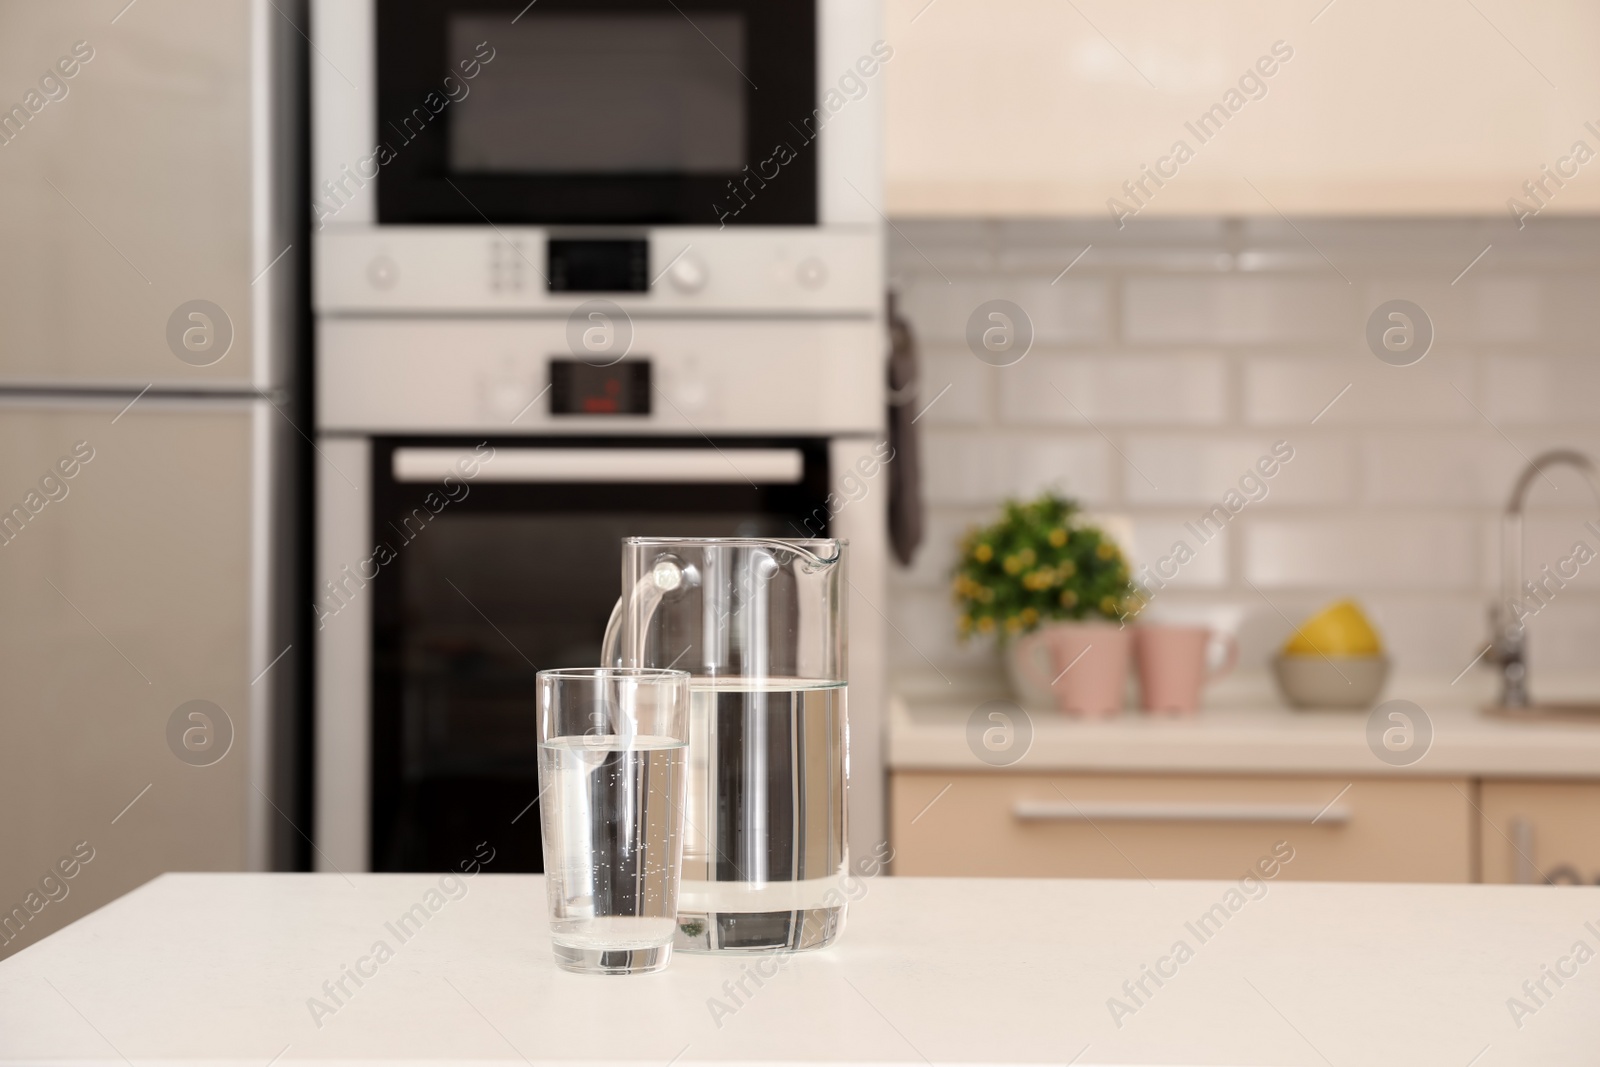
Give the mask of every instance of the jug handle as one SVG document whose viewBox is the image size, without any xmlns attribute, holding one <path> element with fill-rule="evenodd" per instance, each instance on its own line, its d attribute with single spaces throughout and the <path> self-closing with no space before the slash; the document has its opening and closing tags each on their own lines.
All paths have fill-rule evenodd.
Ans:
<svg viewBox="0 0 1600 1067">
<path fill-rule="evenodd" d="M 623 611 L 623 598 L 619 597 L 616 601 L 610 614 L 603 638 L 601 656 L 601 665 L 611 667 L 623 666 L 620 645 L 620 633 Z"/>
<path fill-rule="evenodd" d="M 693 567 L 686 568 L 669 559 L 658 559 L 650 570 L 637 581 L 627 597 L 633 604 L 632 614 L 637 621 L 641 633 L 646 628 L 655 609 L 666 594 L 685 584 L 692 584 L 699 581 Z M 601 663 L 608 666 L 641 666 L 642 648 L 633 650 L 632 663 L 625 662 L 621 643 L 624 624 L 624 598 L 619 598 L 614 605 L 602 640 Z"/>
</svg>

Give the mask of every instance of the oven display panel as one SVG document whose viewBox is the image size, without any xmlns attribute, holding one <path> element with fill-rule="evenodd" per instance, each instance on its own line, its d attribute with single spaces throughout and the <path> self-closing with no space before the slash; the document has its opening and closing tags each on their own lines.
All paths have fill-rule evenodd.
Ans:
<svg viewBox="0 0 1600 1067">
<path fill-rule="evenodd" d="M 611 416 L 616 415 L 649 415 L 651 411 L 651 370 L 649 360 L 630 360 L 607 366 L 595 366 L 578 360 L 552 359 L 550 363 L 550 414 L 555 415 Z"/>
</svg>

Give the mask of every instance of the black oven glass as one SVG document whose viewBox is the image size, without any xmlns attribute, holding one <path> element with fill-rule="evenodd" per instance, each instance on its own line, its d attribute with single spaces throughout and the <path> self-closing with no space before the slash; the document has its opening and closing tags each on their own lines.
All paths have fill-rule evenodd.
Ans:
<svg viewBox="0 0 1600 1067">
<path fill-rule="evenodd" d="M 371 583 L 374 598 L 372 750 L 371 864 L 374 871 L 456 871 L 482 841 L 494 849 L 493 872 L 541 872 L 535 709 L 538 668 L 598 665 L 604 628 L 620 589 L 620 541 L 627 536 L 810 536 L 827 507 L 827 446 L 820 441 L 718 441 L 723 451 L 752 446 L 800 448 L 806 460 L 800 484 L 504 484 L 477 478 L 429 518 L 425 498 L 439 483 L 397 483 L 392 474 L 392 452 L 397 445 L 459 445 L 469 452 L 478 441 L 378 441 L 374 442 L 373 538 L 394 550 Z M 587 448 L 608 443 L 587 439 L 558 442 Z M 524 441 L 494 442 L 495 447 L 531 447 Z"/>
<path fill-rule="evenodd" d="M 479 41 L 492 41 L 496 55 L 451 115 L 448 163 L 454 173 L 517 174 L 653 174 L 717 175 L 737 172 L 746 162 L 745 84 L 739 72 L 746 64 L 745 17 L 739 12 L 697 13 L 693 21 L 669 11 L 663 14 L 573 15 L 527 18 L 508 28 L 502 16 L 463 12 L 450 15 L 450 55 L 470 55 Z"/>
<path fill-rule="evenodd" d="M 814 225 L 817 220 L 817 135 L 823 123 L 817 98 L 816 0 L 537 0 L 384 0 L 376 4 L 378 209 L 380 223 L 599 225 Z"/>
</svg>

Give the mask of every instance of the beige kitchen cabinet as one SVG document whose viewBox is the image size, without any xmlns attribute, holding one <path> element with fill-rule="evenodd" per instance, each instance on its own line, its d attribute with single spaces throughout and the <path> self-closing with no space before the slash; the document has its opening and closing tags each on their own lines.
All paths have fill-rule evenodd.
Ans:
<svg viewBox="0 0 1600 1067">
<path fill-rule="evenodd" d="M 891 775 L 891 821 L 896 875 L 1236 879 L 1264 858 L 1293 856 L 1281 865 L 1278 877 L 1299 880 L 1472 882 L 1476 820 L 1468 779 L 1112 775 L 917 771 Z"/>
<path fill-rule="evenodd" d="M 1589 55 L 1600 36 L 1600 5 L 1574 0 L 1527 4 L 1506 0 L 1280 4 L 1267 0 L 1157 0 L 1136 5 L 1100 0 L 887 0 L 886 34 L 894 55 L 885 65 L 887 194 L 890 213 L 905 216 L 1112 216 L 1112 198 L 1140 217 L 1179 214 L 1479 214 L 1506 217 L 1513 196 L 1550 214 L 1600 208 L 1600 182 L 1578 176 L 1600 166 L 1600 122 L 1572 102 L 1600 98 L 1600 67 Z M 1527 181 L 1543 185 L 1536 201 L 1524 191 Z"/>
<path fill-rule="evenodd" d="M 1481 791 L 1482 881 L 1490 883 L 1564 883 L 1600 884 L 1600 782 L 1485 781 Z"/>
</svg>

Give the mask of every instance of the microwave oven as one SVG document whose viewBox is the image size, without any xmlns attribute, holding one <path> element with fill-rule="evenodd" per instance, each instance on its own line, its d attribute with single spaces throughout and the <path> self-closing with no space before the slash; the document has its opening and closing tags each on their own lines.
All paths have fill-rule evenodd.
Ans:
<svg viewBox="0 0 1600 1067">
<path fill-rule="evenodd" d="M 315 0 L 313 6 L 313 222 L 318 310 L 328 314 L 412 311 L 568 313 L 590 294 L 603 293 L 635 312 L 878 315 L 883 285 L 881 132 L 884 71 L 892 59 L 878 4 L 856 0 Z"/>
</svg>

